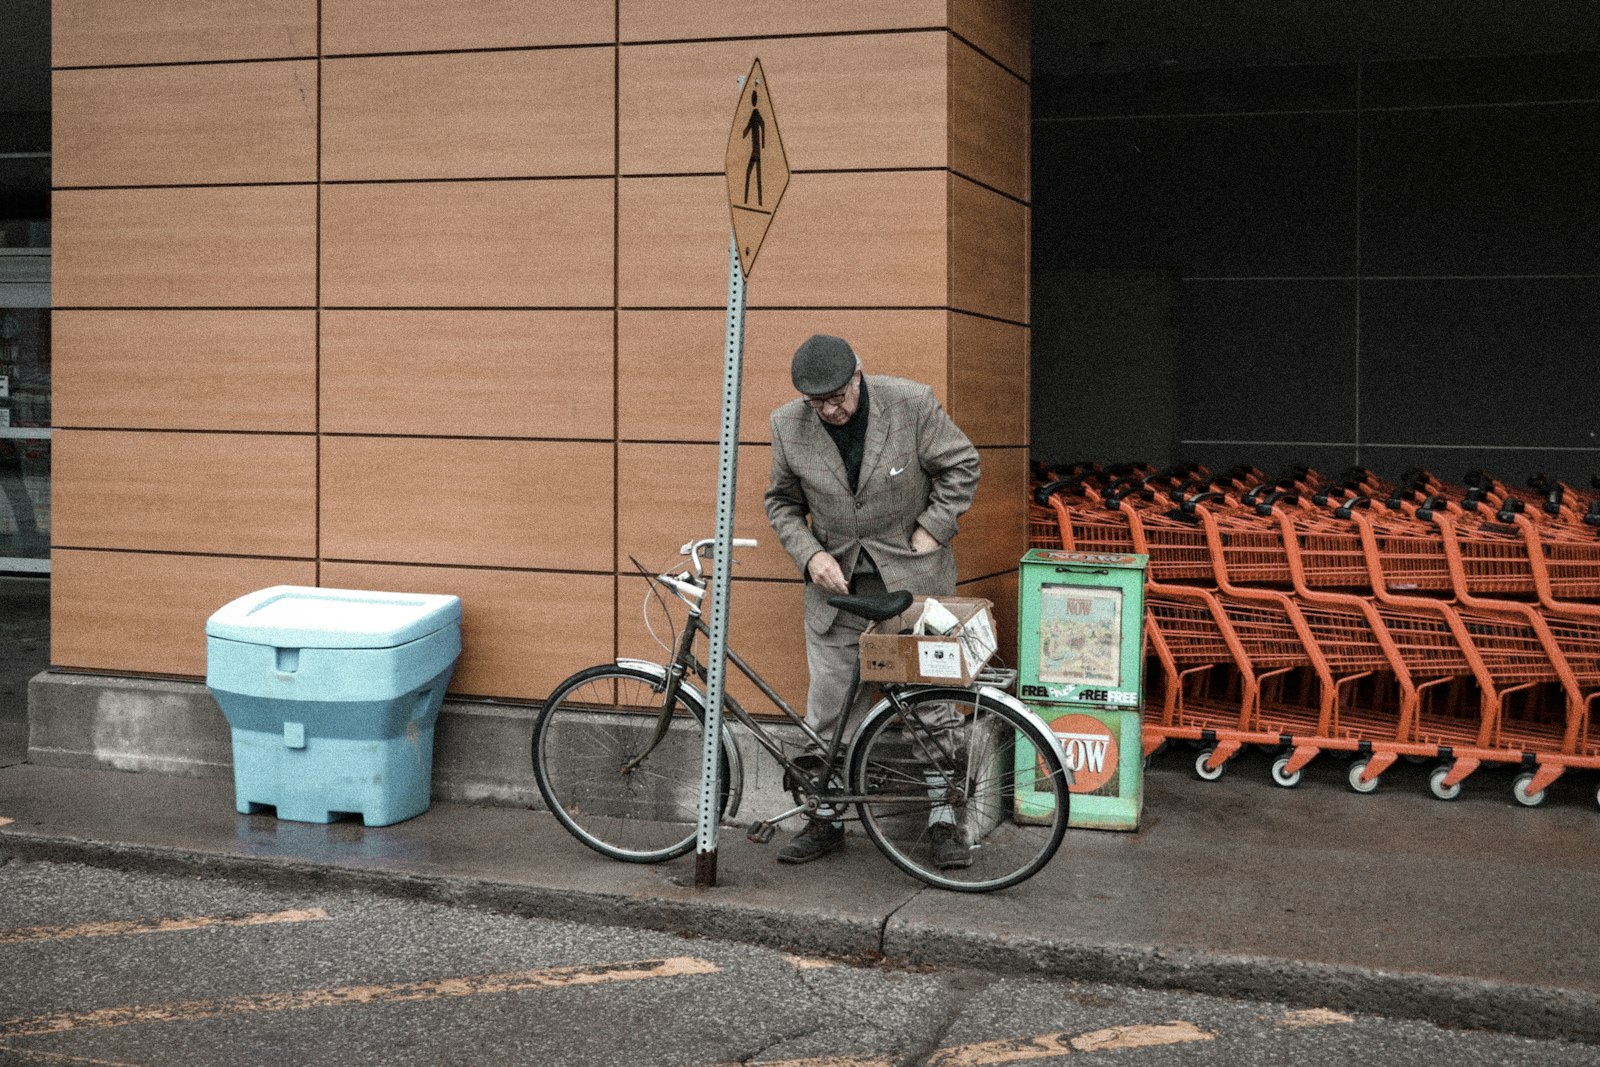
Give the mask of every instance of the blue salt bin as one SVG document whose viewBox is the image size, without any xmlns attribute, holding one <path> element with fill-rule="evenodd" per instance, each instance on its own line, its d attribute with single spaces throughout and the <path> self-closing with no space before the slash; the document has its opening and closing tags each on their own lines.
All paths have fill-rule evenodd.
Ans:
<svg viewBox="0 0 1600 1067">
<path fill-rule="evenodd" d="M 345 815 L 359 815 L 368 826 L 386 825 L 414 817 L 429 808 L 434 728 L 460 648 L 460 600 L 453 596 L 400 594 L 277 585 L 242 597 L 221 608 L 207 622 L 207 683 L 232 728 L 237 811 L 249 814 L 272 806 L 280 819 L 324 823 Z"/>
</svg>

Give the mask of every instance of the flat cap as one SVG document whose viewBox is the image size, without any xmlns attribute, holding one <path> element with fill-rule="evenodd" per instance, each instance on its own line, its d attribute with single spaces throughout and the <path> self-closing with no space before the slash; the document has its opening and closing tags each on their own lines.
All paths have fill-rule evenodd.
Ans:
<svg viewBox="0 0 1600 1067">
<path fill-rule="evenodd" d="M 815 334 L 801 344 L 794 355 L 791 367 L 792 381 L 798 391 L 809 396 L 826 396 L 838 391 L 848 383 L 856 368 L 857 358 L 850 345 L 838 336 Z"/>
</svg>

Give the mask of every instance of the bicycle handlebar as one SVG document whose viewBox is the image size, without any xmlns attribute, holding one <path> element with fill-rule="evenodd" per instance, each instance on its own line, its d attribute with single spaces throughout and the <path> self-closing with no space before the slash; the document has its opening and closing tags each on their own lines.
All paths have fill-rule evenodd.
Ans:
<svg viewBox="0 0 1600 1067">
<path fill-rule="evenodd" d="M 700 560 L 709 557 L 715 545 L 716 538 L 703 538 L 685 543 L 680 549 L 680 555 L 687 556 L 692 560 L 694 572 L 697 577 L 703 576 Z M 733 538 L 732 548 L 758 548 L 758 540 L 751 538 Z"/>
</svg>

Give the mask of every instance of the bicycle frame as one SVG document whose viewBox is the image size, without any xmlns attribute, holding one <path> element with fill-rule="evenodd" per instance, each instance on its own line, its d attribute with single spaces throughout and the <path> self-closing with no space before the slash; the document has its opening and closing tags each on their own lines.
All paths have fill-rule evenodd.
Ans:
<svg viewBox="0 0 1600 1067">
<path fill-rule="evenodd" d="M 724 691 L 724 707 L 784 769 L 807 799 L 802 805 L 761 822 L 750 830 L 753 837 L 758 827 L 773 826 L 794 815 L 834 806 L 847 806 L 868 801 L 885 802 L 883 797 L 866 797 L 830 788 L 834 773 L 844 771 L 838 764 L 844 752 L 844 735 L 849 715 L 839 714 L 828 740 L 819 735 L 756 670 L 729 646 L 726 660 L 744 677 L 791 723 L 802 731 L 809 749 L 822 750 L 823 767 L 815 773 L 785 752 L 782 745 L 730 692 Z M 666 669 L 657 728 L 647 746 L 629 762 L 629 769 L 637 767 L 668 734 L 673 703 L 690 675 L 704 683 L 709 670 L 694 652 L 697 636 L 710 634 L 698 596 L 701 587 L 668 575 L 648 576 L 652 582 L 667 586 L 688 609 L 689 616 Z M 926 753 L 939 742 L 917 716 L 901 714 L 901 724 L 917 736 L 914 742 Z M 948 687 L 925 685 L 884 686 L 885 698 L 903 713 L 905 696 Z M 621 664 L 659 671 L 661 666 L 651 661 L 619 660 Z M 859 676 L 846 698 L 845 711 L 854 703 L 860 684 Z M 737 814 L 739 795 L 730 795 L 728 818 Z M 904 804 L 927 804 L 927 798 L 906 797 Z M 948 788 L 958 791 L 962 783 L 945 783 Z M 704 694 L 691 690 L 704 707 Z"/>
</svg>

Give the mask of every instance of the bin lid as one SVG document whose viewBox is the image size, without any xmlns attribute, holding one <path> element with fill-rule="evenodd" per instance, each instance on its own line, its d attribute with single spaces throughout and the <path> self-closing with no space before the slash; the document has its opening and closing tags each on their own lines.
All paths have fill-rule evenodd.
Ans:
<svg viewBox="0 0 1600 1067">
<path fill-rule="evenodd" d="M 1083 552 L 1068 550 L 1034 548 L 1028 551 L 1022 558 L 1022 564 L 1053 564 L 1091 566 L 1111 568 L 1146 569 L 1150 558 L 1148 554 Z"/>
<path fill-rule="evenodd" d="M 391 648 L 414 641 L 447 626 L 460 624 L 460 600 L 457 596 L 396 593 L 295 586 L 274 586 L 240 597 L 218 610 L 207 620 L 206 633 L 210 637 L 282 648 Z"/>
</svg>

